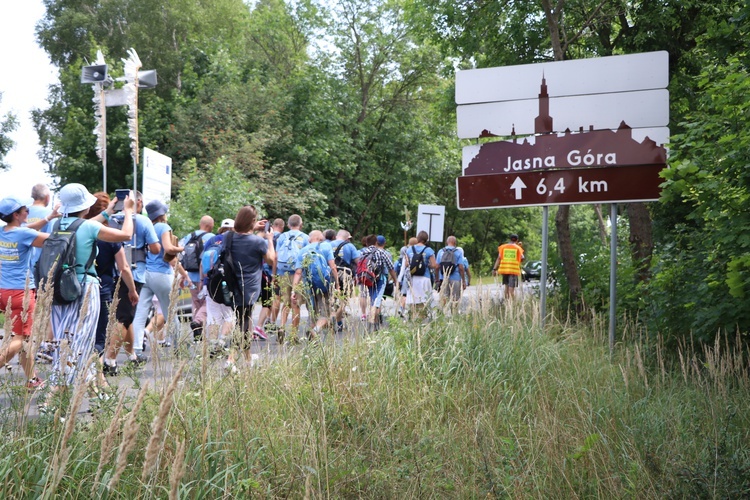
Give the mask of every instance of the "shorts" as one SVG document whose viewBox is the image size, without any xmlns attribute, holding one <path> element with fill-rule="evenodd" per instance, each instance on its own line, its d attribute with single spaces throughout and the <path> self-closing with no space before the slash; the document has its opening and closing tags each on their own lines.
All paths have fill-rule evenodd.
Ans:
<svg viewBox="0 0 750 500">
<path fill-rule="evenodd" d="M 502 277 L 502 281 L 503 285 L 507 285 L 508 287 L 513 288 L 518 287 L 518 282 L 519 276 L 515 275 L 503 274 Z"/>
<path fill-rule="evenodd" d="M 380 308 L 383 298 L 386 282 L 379 280 L 376 285 L 372 287 L 360 286 L 360 296 L 365 296 L 369 297 L 369 302 L 372 307 Z"/>
<path fill-rule="evenodd" d="M 32 332 L 32 322 L 35 306 L 36 294 L 34 290 L 29 290 L 29 296 L 28 309 L 24 312 L 24 304 L 25 290 L 2 289 L 0 292 L 0 307 L 2 311 L 6 311 L 9 301 L 11 305 L 12 331 L 14 335 L 30 336 Z M 24 322 L 24 314 L 26 318 Z"/>
<path fill-rule="evenodd" d="M 232 308 L 216 302 L 208 296 L 206 298 L 206 313 L 207 311 L 206 325 L 221 325 L 225 323 L 233 323 L 235 315 Z"/>
<path fill-rule="evenodd" d="M 448 298 L 452 301 L 456 301 L 460 300 L 461 296 L 462 288 L 462 280 L 445 280 L 441 283 L 445 286 L 445 290 L 441 292 Z"/>
<path fill-rule="evenodd" d="M 283 303 L 288 306 L 291 306 L 292 302 L 291 297 L 294 274 L 286 274 L 284 275 L 277 275 L 277 280 L 279 288 L 279 294 Z M 296 303 L 301 304 L 302 294 L 297 294 L 298 298 Z"/>
<path fill-rule="evenodd" d="M 136 306 L 132 305 L 128 296 L 128 289 L 124 282 L 121 282 L 118 293 L 119 302 L 118 303 L 115 316 L 117 321 L 127 328 L 132 324 L 135 316 Z M 136 281 L 135 284 L 137 292 L 140 293 L 144 284 Z"/>
<path fill-rule="evenodd" d="M 311 310 L 315 313 L 316 317 L 330 317 L 330 307 L 331 301 L 330 292 L 326 293 L 319 291 L 313 293 L 312 289 L 308 288 L 305 291 L 305 296 Z"/>
</svg>

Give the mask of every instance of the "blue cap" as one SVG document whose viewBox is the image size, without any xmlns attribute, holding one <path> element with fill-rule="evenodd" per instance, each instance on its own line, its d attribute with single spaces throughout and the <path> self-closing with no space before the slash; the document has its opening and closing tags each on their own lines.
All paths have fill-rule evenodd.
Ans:
<svg viewBox="0 0 750 500">
<path fill-rule="evenodd" d="M 377 244 L 381 246 L 385 244 L 386 242 L 386 240 L 384 236 L 382 235 L 378 235 L 377 238 Z"/>
<path fill-rule="evenodd" d="M 33 202 L 33 198 L 21 198 L 13 196 L 10 196 L 0 200 L 0 216 L 5 217 L 15 212 L 24 206 L 27 207 L 31 206 Z"/>
<path fill-rule="evenodd" d="M 146 209 L 149 219 L 153 222 L 157 218 L 167 213 L 168 212 L 168 208 L 165 203 L 159 200 L 153 200 L 146 205 Z"/>
</svg>

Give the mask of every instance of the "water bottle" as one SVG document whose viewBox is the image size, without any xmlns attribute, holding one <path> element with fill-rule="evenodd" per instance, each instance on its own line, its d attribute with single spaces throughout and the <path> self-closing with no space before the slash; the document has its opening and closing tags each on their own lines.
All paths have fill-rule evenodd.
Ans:
<svg viewBox="0 0 750 500">
<path fill-rule="evenodd" d="M 232 303 L 232 296 L 226 281 L 222 281 L 221 284 L 221 289 L 224 301 L 224 304 L 227 305 Z"/>
</svg>

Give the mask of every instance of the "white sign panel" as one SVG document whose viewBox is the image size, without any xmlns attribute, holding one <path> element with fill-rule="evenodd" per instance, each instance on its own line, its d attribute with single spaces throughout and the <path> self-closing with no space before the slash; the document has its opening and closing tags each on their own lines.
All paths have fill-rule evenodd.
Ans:
<svg viewBox="0 0 750 500">
<path fill-rule="evenodd" d="M 461 106 L 457 108 L 458 138 L 476 138 L 490 134 L 498 136 L 512 136 L 514 129 L 516 135 L 540 133 L 538 125 L 535 117 L 545 114 L 550 118 L 551 130 L 545 130 L 541 133 L 587 130 L 617 129 L 623 121 L 629 128 L 656 127 L 667 127 L 669 120 L 669 95 L 667 89 L 591 95 L 488 103 Z M 553 83 L 547 79 L 547 85 L 551 90 Z M 540 81 L 535 88 L 540 89 Z"/>
<path fill-rule="evenodd" d="M 436 242 L 443 242 L 444 225 L 445 217 L 445 206 L 431 205 L 424 205 L 420 204 L 418 207 L 417 232 L 426 231 L 429 236 L 429 241 Z"/>
<path fill-rule="evenodd" d="M 575 60 L 459 71 L 456 74 L 456 103 L 460 105 L 466 104 L 531 99 L 536 99 L 541 78 L 544 77 L 550 85 L 549 96 L 554 97 L 660 89 L 665 89 L 668 85 L 668 53 L 664 51 Z"/>
<path fill-rule="evenodd" d="M 169 204 L 171 196 L 172 159 L 169 157 L 148 148 L 143 148 L 143 191 L 144 205 L 151 201 L 157 199 Z"/>
</svg>

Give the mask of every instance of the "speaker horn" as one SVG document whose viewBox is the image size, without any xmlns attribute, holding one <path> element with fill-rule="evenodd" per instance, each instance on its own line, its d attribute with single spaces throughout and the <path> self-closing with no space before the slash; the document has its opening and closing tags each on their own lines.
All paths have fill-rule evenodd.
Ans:
<svg viewBox="0 0 750 500">
<path fill-rule="evenodd" d="M 106 64 L 102 65 L 98 65 L 84 66 L 82 69 L 81 79 L 81 83 L 87 83 L 91 84 L 98 83 L 104 83 L 107 79 L 107 65 Z"/>
<path fill-rule="evenodd" d="M 151 88 L 157 86 L 157 74 L 156 70 L 147 70 L 143 71 L 138 71 L 138 88 Z"/>
</svg>

